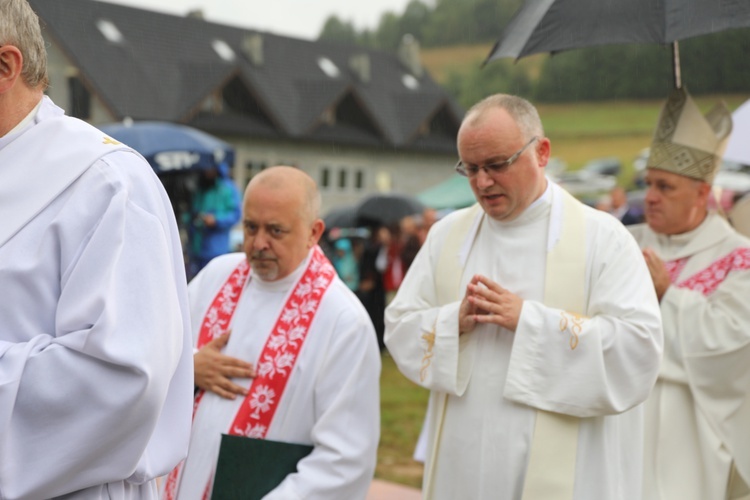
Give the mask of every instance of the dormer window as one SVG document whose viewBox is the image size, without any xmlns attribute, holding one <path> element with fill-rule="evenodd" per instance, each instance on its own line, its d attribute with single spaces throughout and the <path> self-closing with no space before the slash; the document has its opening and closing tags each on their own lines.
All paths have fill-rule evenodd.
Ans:
<svg viewBox="0 0 750 500">
<path fill-rule="evenodd" d="M 320 57 L 317 61 L 319 67 L 328 77 L 333 78 L 338 78 L 341 74 L 339 69 L 334 62 L 329 59 L 325 57 Z"/>
<path fill-rule="evenodd" d="M 410 74 L 402 74 L 402 84 L 410 90 L 415 91 L 419 89 L 420 85 L 419 81 L 415 77 Z"/>
<path fill-rule="evenodd" d="M 96 26 L 103 36 L 109 41 L 113 43 L 120 44 L 124 42 L 124 37 L 117 27 L 114 23 L 108 20 L 104 19 L 100 19 L 95 22 Z"/>
<path fill-rule="evenodd" d="M 212 47 L 219 57 L 223 60 L 227 62 L 234 62 L 236 56 L 234 51 L 225 41 L 218 39 L 212 41 Z"/>
</svg>

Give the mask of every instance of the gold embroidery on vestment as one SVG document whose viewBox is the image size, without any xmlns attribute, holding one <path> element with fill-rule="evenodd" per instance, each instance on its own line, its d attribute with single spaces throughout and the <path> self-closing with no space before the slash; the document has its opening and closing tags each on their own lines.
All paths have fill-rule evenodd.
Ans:
<svg viewBox="0 0 750 500">
<path fill-rule="evenodd" d="M 568 330 L 571 335 L 569 343 L 572 351 L 577 347 L 579 340 L 579 335 L 581 334 L 584 320 L 588 318 L 577 314 L 561 311 L 560 330 L 562 332 Z"/>
<path fill-rule="evenodd" d="M 111 138 L 112 137 L 105 136 L 103 139 L 103 143 L 101 144 L 110 145 L 118 145 L 122 144 L 120 142 L 116 140 Z"/>
<path fill-rule="evenodd" d="M 420 371 L 420 381 L 424 382 L 426 378 L 426 373 L 431 363 L 431 359 L 433 356 L 433 349 L 435 341 L 435 335 L 434 331 L 429 333 L 425 333 L 420 337 L 427 342 L 427 347 L 422 361 L 422 365 Z"/>
</svg>

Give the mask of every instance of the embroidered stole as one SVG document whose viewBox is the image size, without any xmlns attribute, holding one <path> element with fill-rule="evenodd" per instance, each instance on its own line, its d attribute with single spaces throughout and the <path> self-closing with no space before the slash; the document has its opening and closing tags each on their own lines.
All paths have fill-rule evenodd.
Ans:
<svg viewBox="0 0 750 500">
<path fill-rule="evenodd" d="M 524 485 L 523 500 L 572 500 L 574 492 L 575 470 L 580 419 L 567 415 L 537 410 L 535 426 Z M 585 295 L 584 291 L 586 260 L 585 220 L 582 205 L 564 190 L 560 190 L 563 194 L 563 218 L 560 239 L 547 255 L 544 294 L 544 305 L 568 312 L 574 318 L 570 343 L 571 351 L 577 346 L 578 339 L 574 320 L 585 313 Z"/>
<path fill-rule="evenodd" d="M 667 262 L 665 264 L 670 277 L 670 282 L 679 288 L 686 288 L 700 293 L 707 296 L 715 291 L 732 271 L 738 271 L 750 269 L 750 248 L 738 248 L 714 262 L 708 267 L 696 273 L 688 278 L 678 282 L 679 275 L 687 263 L 689 257 Z"/>
<path fill-rule="evenodd" d="M 0 196 L 4 209 L 4 219 L 0 229 L 0 248 L 35 217 L 101 157 L 117 150 L 132 150 L 107 136 L 96 128 L 80 120 L 64 116 L 44 120 L 25 131 L 0 151 Z M 70 146 L 74 137 L 76 145 Z"/>
<path fill-rule="evenodd" d="M 523 500 L 572 500 L 573 494 L 579 423 L 579 419 L 566 415 L 537 410 L 535 426 L 524 487 Z M 562 225 L 559 239 L 547 254 L 544 304 L 567 312 L 575 318 L 584 313 L 585 299 L 584 291 L 585 271 L 585 220 L 582 205 L 564 190 L 553 185 L 553 197 L 561 197 L 562 215 Z M 483 215 L 478 204 L 467 211 L 461 219 L 455 221 L 438 259 L 438 271 L 435 278 L 438 298 L 441 304 L 458 301 L 464 262 L 475 239 Z M 435 429 L 434 436 L 427 463 L 424 498 L 431 498 L 433 467 L 436 461 L 448 395 L 441 392 L 433 392 L 428 411 L 430 424 Z M 550 226 L 554 223 L 557 202 L 553 198 L 553 207 L 550 219 Z M 577 336 L 570 339 L 570 350 L 575 348 Z"/>
<path fill-rule="evenodd" d="M 267 433 L 324 294 L 336 275 L 334 268 L 324 255 L 320 247 L 316 246 L 306 269 L 289 294 L 277 320 L 267 339 L 256 365 L 256 375 L 227 433 L 263 439 Z M 251 269 L 244 258 L 218 292 L 204 317 L 199 334 L 198 343 L 199 349 L 216 337 L 227 331 Z M 165 500 L 175 500 L 184 461 L 170 473 L 165 486 Z M 195 397 L 193 418 L 205 393 L 202 389 Z M 213 479 L 213 472 L 203 493 L 203 498 L 209 498 Z"/>
</svg>

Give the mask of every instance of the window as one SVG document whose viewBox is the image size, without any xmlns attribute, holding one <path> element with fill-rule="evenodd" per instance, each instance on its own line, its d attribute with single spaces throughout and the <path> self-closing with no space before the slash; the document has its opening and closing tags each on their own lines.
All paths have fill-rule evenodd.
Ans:
<svg viewBox="0 0 750 500">
<path fill-rule="evenodd" d="M 223 60 L 230 63 L 234 61 L 236 57 L 235 53 L 231 47 L 224 41 L 220 39 L 216 39 L 212 41 L 212 47 L 219 57 Z"/>
<path fill-rule="evenodd" d="M 91 115 L 91 98 L 88 91 L 79 78 L 75 77 L 68 77 L 69 99 L 69 115 L 81 119 L 88 119 Z"/>
<path fill-rule="evenodd" d="M 420 85 L 418 80 L 413 76 L 409 74 L 402 74 L 402 84 L 410 90 L 414 91 L 419 89 Z"/>
<path fill-rule="evenodd" d="M 246 171 L 246 177 L 247 183 L 256 175 L 266 168 L 266 163 L 259 161 L 249 161 L 245 163 Z"/>
<path fill-rule="evenodd" d="M 339 170 L 338 183 L 338 185 L 339 189 L 345 189 L 347 185 L 347 173 L 348 173 L 346 169 L 343 168 Z"/>
<path fill-rule="evenodd" d="M 355 173 L 355 189 L 360 190 L 364 189 L 364 172 L 362 169 L 358 169 Z"/>
<path fill-rule="evenodd" d="M 329 59 L 325 57 L 319 57 L 317 61 L 319 68 L 330 78 L 338 78 L 341 73 L 338 67 L 334 62 Z"/>
<path fill-rule="evenodd" d="M 104 19 L 100 19 L 95 22 L 97 28 L 104 37 L 109 41 L 113 43 L 120 44 L 124 42 L 124 37 L 115 24 L 111 21 Z"/>
<path fill-rule="evenodd" d="M 323 169 L 322 167 L 320 181 L 321 188 L 326 188 L 330 187 L 330 170 L 328 167 L 324 167 Z"/>
</svg>

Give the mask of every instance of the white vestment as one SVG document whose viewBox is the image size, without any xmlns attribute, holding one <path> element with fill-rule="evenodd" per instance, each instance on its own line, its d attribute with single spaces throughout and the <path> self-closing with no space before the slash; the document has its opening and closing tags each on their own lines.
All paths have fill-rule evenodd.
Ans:
<svg viewBox="0 0 750 500">
<path fill-rule="evenodd" d="M 356 297 L 337 276 L 324 294 L 267 434 L 266 439 L 314 445 L 314 451 L 298 463 L 298 473 L 291 474 L 274 490 L 263 498 L 267 500 L 357 500 L 366 496 L 375 468 L 380 425 L 379 400 L 380 357 L 372 322 Z M 275 282 L 265 282 L 251 274 L 239 300 L 230 324 L 231 334 L 223 353 L 255 364 L 289 294 L 306 267 L 307 259 L 290 275 Z M 221 434 L 227 434 L 244 397 L 229 400 L 207 391 L 203 396 L 194 419 L 190 445 L 178 489 L 179 500 L 200 499 L 216 465 Z M 194 341 L 196 345 L 204 316 L 216 294 L 245 255 L 234 253 L 215 258 L 190 282 L 189 291 Z M 236 383 L 248 389 L 251 379 L 234 379 Z"/>
<path fill-rule="evenodd" d="M 36 500 L 55 497 L 82 499 L 156 499 L 155 478 L 168 472 L 185 456 L 189 435 L 193 375 L 186 286 L 180 241 L 171 206 L 158 178 L 143 158 L 121 145 L 95 159 L 90 152 L 107 144 L 104 133 L 63 114 L 47 97 L 29 124 L 0 139 L 0 190 L 28 174 L 22 187 L 27 197 L 7 207 L 11 193 L 0 198 L 6 221 L 16 218 L 14 206 L 22 206 L 31 216 L 10 232 L 3 228 L 4 244 L 0 243 L 0 489 L 0 498 Z M 62 172 L 71 169 L 80 173 L 59 184 L 64 188 L 52 198 L 37 199 Z M 70 126 L 77 131 L 62 142 L 46 140 Z M 19 146 L 42 130 L 47 131 L 34 141 L 35 147 Z M 85 157 L 92 163 L 76 166 Z"/>
<path fill-rule="evenodd" d="M 726 489 L 732 479 L 735 493 L 743 490 L 741 480 L 750 485 L 750 299 L 750 240 L 738 234 L 719 216 L 711 213 L 702 224 L 688 233 L 670 236 L 656 234 L 644 224 L 631 229 L 642 248 L 652 248 L 664 262 L 686 261 L 661 301 L 665 343 L 664 359 L 654 391 L 646 403 L 646 422 L 644 500 L 723 500 L 729 497 Z M 733 254 L 732 260 L 722 259 Z"/>
<path fill-rule="evenodd" d="M 586 259 L 584 289 L 586 318 L 581 321 L 566 312 L 543 305 L 547 250 L 554 246 L 559 214 L 555 209 L 563 193 L 551 182 L 547 192 L 513 221 L 500 222 L 481 215 L 474 244 L 469 238 L 461 251 L 466 255 L 458 297 L 463 297 L 466 286 L 474 274 L 483 274 L 524 299 L 516 333 L 494 325 L 478 325 L 473 331 L 458 337 L 458 313 L 460 302 L 439 303 L 436 292 L 437 264 L 455 221 L 464 217 L 459 211 L 436 223 L 386 313 L 386 345 L 405 376 L 432 390 L 430 414 L 436 415 L 441 393 L 448 394 L 441 429 L 436 431 L 436 418 L 430 418 L 425 484 L 428 500 L 457 499 L 521 499 L 537 409 L 580 417 L 574 484 L 574 500 L 635 499 L 640 494 L 642 439 L 642 405 L 654 383 L 661 352 L 660 314 L 650 278 L 636 243 L 621 224 L 609 215 L 584 206 Z M 571 348 L 571 323 L 580 323 L 575 350 Z M 428 339 L 434 332 L 434 345 L 430 348 Z"/>
</svg>

